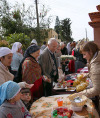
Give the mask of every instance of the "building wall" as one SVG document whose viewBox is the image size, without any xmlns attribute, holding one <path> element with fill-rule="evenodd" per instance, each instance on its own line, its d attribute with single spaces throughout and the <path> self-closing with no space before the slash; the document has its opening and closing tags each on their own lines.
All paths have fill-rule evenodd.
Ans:
<svg viewBox="0 0 100 118">
<path fill-rule="evenodd" d="M 45 41 L 47 41 L 51 38 L 56 38 L 59 43 L 61 42 L 61 39 L 58 39 L 58 35 L 53 29 L 49 29 L 48 32 L 48 38 L 45 39 Z"/>
<path fill-rule="evenodd" d="M 54 38 L 58 39 L 58 34 L 52 29 L 50 29 L 48 33 L 48 40 L 50 38 Z"/>
</svg>

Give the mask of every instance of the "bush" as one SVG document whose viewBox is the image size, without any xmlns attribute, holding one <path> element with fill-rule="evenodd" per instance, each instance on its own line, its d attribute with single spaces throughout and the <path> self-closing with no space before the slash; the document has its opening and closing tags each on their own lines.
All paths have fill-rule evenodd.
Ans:
<svg viewBox="0 0 100 118">
<path fill-rule="evenodd" d="M 24 52 L 28 46 L 29 46 L 31 41 L 30 38 L 31 37 L 29 37 L 23 33 L 18 33 L 20 34 L 15 33 L 14 34 L 10 34 L 10 36 L 7 36 L 6 39 L 9 43 L 10 48 L 11 48 L 14 42 L 18 42 L 22 43 L 22 46 Z"/>
<path fill-rule="evenodd" d="M 0 47 L 9 47 L 8 42 L 5 40 L 0 40 Z"/>
</svg>

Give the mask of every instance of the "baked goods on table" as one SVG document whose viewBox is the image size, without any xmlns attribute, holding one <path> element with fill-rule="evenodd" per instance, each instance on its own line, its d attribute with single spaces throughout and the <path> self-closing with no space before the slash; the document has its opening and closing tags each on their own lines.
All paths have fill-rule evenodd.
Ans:
<svg viewBox="0 0 100 118">
<path fill-rule="evenodd" d="M 73 87 L 76 87 L 76 91 L 79 92 L 85 90 L 86 88 L 89 84 L 89 82 L 85 80 L 88 78 L 84 77 L 84 75 L 82 74 L 78 74 L 76 79 L 73 83 Z"/>
<path fill-rule="evenodd" d="M 89 84 L 89 81 L 88 82 L 86 77 L 84 77 L 84 75 L 82 73 L 81 74 L 76 74 L 74 78 L 76 79 L 74 79 L 70 77 L 70 80 L 67 80 L 65 79 L 66 77 L 63 76 L 62 77 L 58 79 L 58 83 L 56 83 L 54 88 L 56 90 L 66 89 L 67 90 L 70 87 L 70 88 L 73 87 L 76 88 L 76 90 L 77 92 L 83 91 L 84 89 L 86 89 Z M 71 76 L 71 75 L 70 75 Z M 68 77 L 69 77 L 69 76 Z M 76 78 L 75 77 L 76 77 Z M 75 89 L 74 90 L 75 90 Z"/>
<path fill-rule="evenodd" d="M 76 79 L 73 83 L 73 87 L 75 87 L 80 84 L 80 81 Z"/>
<path fill-rule="evenodd" d="M 88 85 L 88 83 L 87 82 L 84 82 L 80 83 L 80 84 L 76 86 L 76 91 L 79 92 L 85 90 Z"/>
<path fill-rule="evenodd" d="M 81 81 L 85 82 L 86 81 L 86 77 L 84 77 L 84 74 L 80 73 L 82 74 L 78 74 L 77 77 L 78 80 Z"/>
</svg>

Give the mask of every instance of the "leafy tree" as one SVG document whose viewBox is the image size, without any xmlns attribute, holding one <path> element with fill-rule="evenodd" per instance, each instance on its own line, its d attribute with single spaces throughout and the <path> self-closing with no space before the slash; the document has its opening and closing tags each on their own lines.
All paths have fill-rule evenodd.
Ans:
<svg viewBox="0 0 100 118">
<path fill-rule="evenodd" d="M 31 32 L 32 37 L 31 40 L 33 38 L 37 40 L 38 44 L 40 45 L 44 42 L 47 37 L 48 39 L 48 30 L 47 29 L 43 29 L 35 28 L 34 31 Z"/>
<path fill-rule="evenodd" d="M 1 30 L 4 32 L 0 33 L 6 36 L 10 35 L 8 34 L 19 33 L 23 33 L 27 35 L 32 39 L 35 38 L 41 41 L 37 41 L 40 42 L 46 37 L 47 37 L 47 30 L 43 30 L 48 28 L 51 22 L 52 18 L 51 16 L 47 17 L 45 16 L 47 16 L 47 12 L 48 12 L 50 11 L 46 9 L 44 5 L 43 6 L 43 7 L 40 12 L 42 13 L 39 15 L 40 21 L 40 27 L 38 30 L 36 27 L 36 22 L 35 13 L 34 6 L 29 6 L 27 10 L 25 9 L 25 5 L 24 3 L 21 7 L 17 2 L 14 6 L 9 6 L 9 5 L 6 0 L 0 0 L 2 3 L 2 7 L 0 7 L 0 12 L 1 16 L 0 18 L 1 24 L 0 22 Z M 45 31 L 44 33 L 42 32 Z"/>
<path fill-rule="evenodd" d="M 29 46 L 31 41 L 29 37 L 23 33 L 18 33 L 20 34 L 15 33 L 14 34 L 10 34 L 10 35 L 6 37 L 6 41 L 9 42 L 9 47 L 11 48 L 13 43 L 16 42 L 21 42 L 23 45 L 23 50 L 24 50 Z"/>
<path fill-rule="evenodd" d="M 1 20 L 1 25 L 5 30 L 4 36 L 5 34 L 6 36 L 10 34 L 17 33 L 25 33 L 29 34 L 30 30 L 30 26 L 27 25 L 23 22 L 28 21 L 22 18 L 26 15 L 22 15 L 24 14 L 19 8 L 21 7 L 17 8 L 15 6 L 13 12 L 12 10 L 10 14 L 10 11 L 8 14 L 2 15 Z M 23 6 L 23 11 L 24 9 L 24 4 Z M 17 5 L 16 5 L 17 7 L 19 6 Z"/>
<path fill-rule="evenodd" d="M 72 41 L 74 39 L 71 38 L 72 34 L 71 27 L 71 20 L 68 18 L 65 19 L 61 21 L 61 26 L 60 24 L 61 28 L 61 33 L 60 31 L 61 35 L 61 39 L 64 41 Z"/>
<path fill-rule="evenodd" d="M 55 30 L 58 34 L 58 38 L 62 40 L 63 41 L 67 41 L 65 42 L 71 41 L 74 39 L 72 38 L 71 37 L 72 33 L 71 28 L 71 20 L 68 18 L 65 19 L 60 21 L 58 15 L 56 18 L 54 30 L 55 28 Z"/>
<path fill-rule="evenodd" d="M 6 32 L 3 34 L 7 36 L 7 35 L 17 32 L 15 33 L 19 33 L 24 32 L 23 26 L 23 22 L 22 24 L 21 20 L 17 19 L 16 20 L 12 20 L 11 17 L 5 16 L 7 17 L 4 16 L 1 21 L 1 23 L 2 27 L 6 29 Z"/>
<path fill-rule="evenodd" d="M 10 14 L 10 9 L 9 5 L 6 0 L 0 0 L 0 19 L 4 16 L 5 16 Z"/>
<path fill-rule="evenodd" d="M 52 21 L 52 16 L 51 15 L 47 17 L 47 15 L 50 10 L 48 7 L 48 9 L 44 6 L 46 5 L 42 5 L 41 10 L 40 8 L 39 18 L 39 22 L 40 28 L 45 29 L 49 28 L 50 25 Z"/>
<path fill-rule="evenodd" d="M 2 18 L 8 16 L 9 17 L 10 12 L 10 8 L 6 0 L 0 0 L 0 35 L 1 35 L 5 32 L 5 28 L 4 30 L 1 24 Z"/>
<path fill-rule="evenodd" d="M 54 28 L 58 35 L 58 38 L 61 38 L 60 33 L 61 28 L 60 25 L 60 21 L 58 16 L 56 16 L 55 27 Z"/>
<path fill-rule="evenodd" d="M 35 15 L 31 14 L 32 9 L 30 12 L 29 9 L 30 10 L 30 6 L 28 10 L 26 10 L 25 12 L 25 7 L 24 3 L 21 7 L 17 4 L 16 5 L 11 7 L 11 5 L 10 7 L 6 0 L 0 0 L 0 24 L 1 34 L 6 35 L 6 36 L 10 34 L 17 33 L 25 33 L 29 34 L 30 30 L 30 29 L 32 26 L 32 25 L 30 21 L 31 18 L 31 21 L 35 18 L 32 17 Z"/>
</svg>

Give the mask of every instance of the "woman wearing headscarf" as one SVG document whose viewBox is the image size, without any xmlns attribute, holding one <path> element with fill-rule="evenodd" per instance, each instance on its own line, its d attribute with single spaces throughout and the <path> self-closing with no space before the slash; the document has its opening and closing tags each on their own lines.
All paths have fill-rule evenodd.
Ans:
<svg viewBox="0 0 100 118">
<path fill-rule="evenodd" d="M 15 42 L 12 47 L 13 56 L 11 64 L 11 73 L 15 76 L 18 70 L 20 64 L 23 58 L 22 51 L 22 44 L 19 42 Z"/>
<path fill-rule="evenodd" d="M 14 76 L 14 75 L 10 73 L 8 67 L 10 66 L 12 59 L 13 54 L 11 50 L 7 47 L 1 47 L 0 50 L 0 85 L 1 85 L 6 82 L 10 80 L 12 80 L 13 82 Z M 30 85 L 25 82 L 21 82 L 19 83 L 21 87 L 26 87 L 30 88 L 32 86 Z"/>
<path fill-rule="evenodd" d="M 29 84 L 34 84 L 34 85 L 31 89 L 31 94 L 33 98 L 33 100 L 35 100 L 39 98 L 43 95 L 43 90 L 42 79 L 42 75 L 41 68 L 37 61 L 38 58 L 40 54 L 40 47 L 36 45 L 32 45 L 28 47 L 25 52 L 24 57 L 24 58 L 21 63 L 18 71 L 17 76 L 20 76 L 20 81 L 24 81 L 28 83 Z M 17 81 L 17 79 L 14 80 Z"/>
<path fill-rule="evenodd" d="M 0 118 L 32 118 L 29 112 L 26 108 L 25 106 L 20 99 L 21 94 L 20 93 L 21 88 L 20 87 L 18 84 L 12 81 L 8 81 L 6 82 L 0 86 Z"/>
</svg>

